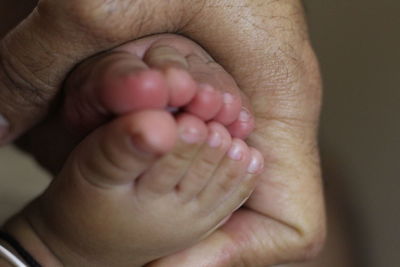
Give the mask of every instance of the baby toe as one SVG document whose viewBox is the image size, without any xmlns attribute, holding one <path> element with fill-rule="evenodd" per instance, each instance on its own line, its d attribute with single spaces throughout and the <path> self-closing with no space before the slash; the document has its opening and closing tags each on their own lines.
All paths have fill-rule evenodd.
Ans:
<svg viewBox="0 0 400 267">
<path fill-rule="evenodd" d="M 232 141 L 230 135 L 224 126 L 216 122 L 212 122 L 208 124 L 209 131 L 207 141 L 202 147 L 196 157 L 193 161 L 188 171 L 177 187 L 179 196 L 185 201 L 193 199 L 207 184 L 213 175 L 230 146 Z"/>
</svg>

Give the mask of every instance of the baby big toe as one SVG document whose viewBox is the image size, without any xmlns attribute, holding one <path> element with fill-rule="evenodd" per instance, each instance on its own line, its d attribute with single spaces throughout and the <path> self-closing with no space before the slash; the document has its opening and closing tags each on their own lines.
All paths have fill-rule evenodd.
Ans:
<svg viewBox="0 0 400 267">
<path fill-rule="evenodd" d="M 152 167 L 142 175 L 138 185 L 138 190 L 142 192 L 148 192 L 151 194 L 166 194 L 171 192 L 175 192 L 175 190 L 180 181 L 188 171 L 191 164 L 207 137 L 207 128 L 204 122 L 197 118 L 191 115 L 184 114 L 177 118 L 178 130 L 178 140 L 176 145 L 172 152 L 166 155 L 155 163 Z"/>
<path fill-rule="evenodd" d="M 166 81 L 161 73 L 150 69 L 141 59 L 134 55 L 126 52 L 113 52 L 104 56 L 93 59 L 86 64 L 79 66 L 68 79 L 65 87 L 66 95 L 63 111 L 66 122 L 73 132 L 84 133 L 90 132 L 100 125 L 106 122 L 114 115 L 121 115 L 133 111 L 143 109 L 158 108 L 162 109 L 166 107 L 168 100 L 168 92 L 166 86 Z"/>
<path fill-rule="evenodd" d="M 167 111 L 151 110 L 135 113 L 121 117 L 98 129 L 84 139 L 73 152 L 67 162 L 66 166 L 63 170 L 64 174 L 68 177 L 88 180 L 90 184 L 103 188 L 109 188 L 113 186 L 132 184 L 142 172 L 146 170 L 155 160 L 159 156 L 166 153 L 173 148 L 176 138 L 176 125 L 174 119 Z M 161 126 L 163 131 L 159 130 Z"/>
</svg>

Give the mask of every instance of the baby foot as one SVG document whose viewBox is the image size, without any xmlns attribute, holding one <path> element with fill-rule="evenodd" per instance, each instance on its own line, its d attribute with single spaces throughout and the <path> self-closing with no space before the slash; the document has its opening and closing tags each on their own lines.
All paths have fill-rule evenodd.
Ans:
<svg viewBox="0 0 400 267">
<path fill-rule="evenodd" d="M 38 126 L 19 142 L 19 146 L 35 155 L 36 160 L 45 168 L 54 174 L 58 174 L 61 168 L 71 151 L 88 133 L 117 116 L 144 109 L 169 109 L 192 113 L 203 120 L 213 120 L 227 127 L 231 135 L 238 138 L 244 138 L 250 134 L 254 127 L 254 117 L 251 111 L 251 106 L 244 95 L 240 91 L 232 77 L 206 53 L 203 49 L 193 42 L 177 35 L 163 34 L 131 42 L 109 53 L 88 60 L 76 68 L 65 82 L 65 101 L 61 117 L 57 111 L 44 123 Z"/>
<path fill-rule="evenodd" d="M 232 136 L 242 138 L 248 137 L 254 126 L 254 120 L 248 104 L 243 105 L 240 91 L 232 77 L 200 47 L 188 39 L 174 35 L 166 34 L 148 38 L 126 44 L 113 51 L 98 58 L 93 59 L 76 70 L 67 83 L 67 94 L 64 111 L 66 120 L 70 128 L 76 131 L 89 132 L 105 122 L 111 117 L 149 108 L 169 108 L 176 111 L 183 110 L 195 115 L 205 121 L 213 120 L 227 126 Z"/>
<path fill-rule="evenodd" d="M 190 246 L 209 235 L 237 208 L 245 201 L 254 189 L 257 175 L 262 170 L 263 162 L 261 154 L 249 147 L 241 139 L 232 139 L 228 131 L 220 123 L 212 122 L 207 124 L 195 116 L 186 114 L 181 115 L 175 120 L 169 112 L 158 110 L 148 110 L 134 113 L 120 117 L 93 132 L 75 149 L 58 178 L 54 181 L 44 195 L 26 210 L 26 216 L 40 238 L 65 266 L 141 266 L 151 261 Z M 169 150 L 175 142 L 174 150 L 157 160 L 157 157 Z M 18 239 L 19 233 L 9 229 Z"/>
<path fill-rule="evenodd" d="M 30 224 L 63 263 L 73 266 L 88 266 L 102 264 L 106 266 L 139 266 L 192 245 L 206 237 L 227 220 L 232 212 L 243 204 L 254 188 L 255 177 L 262 169 L 262 155 L 239 139 L 232 138 L 224 126 L 233 127 L 242 124 L 252 125 L 241 113 L 242 104 L 237 96 L 239 91 L 231 78 L 214 63 L 206 64 L 202 55 L 185 52 L 185 45 L 169 46 L 157 39 L 153 43 L 138 41 L 134 55 L 130 44 L 102 57 L 97 63 L 87 62 L 78 74 L 69 81 L 64 111 L 65 119 L 73 128 L 87 133 L 114 117 L 112 122 L 95 130 L 73 152 L 61 173 L 44 195 L 26 210 Z M 168 107 L 179 108 L 185 112 L 175 119 L 171 114 L 162 110 Z M 235 86 L 227 86 L 229 78 Z M 228 96 L 218 90 L 229 92 Z M 214 120 L 206 125 L 206 120 Z M 159 110 L 142 110 L 152 108 Z"/>
</svg>

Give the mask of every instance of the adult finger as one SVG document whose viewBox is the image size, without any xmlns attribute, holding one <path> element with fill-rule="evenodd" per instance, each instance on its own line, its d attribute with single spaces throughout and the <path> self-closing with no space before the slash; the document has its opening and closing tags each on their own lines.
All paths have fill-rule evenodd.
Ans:
<svg viewBox="0 0 400 267">
<path fill-rule="evenodd" d="M 60 1 L 42 0 L 31 14 L 2 40 L 0 46 L 0 144 L 6 143 L 14 139 L 43 118 L 48 112 L 56 97 L 64 79 L 77 63 L 90 56 L 109 49 L 133 39 L 160 32 L 170 32 L 174 26 L 181 24 L 180 19 L 187 20 L 198 8 L 198 4 L 184 4 L 189 7 L 188 12 L 183 12 L 183 4 L 179 1 L 171 3 L 152 1 L 113 1 L 114 7 L 100 0 L 90 1 Z M 151 14 L 159 14 L 156 18 Z"/>
</svg>

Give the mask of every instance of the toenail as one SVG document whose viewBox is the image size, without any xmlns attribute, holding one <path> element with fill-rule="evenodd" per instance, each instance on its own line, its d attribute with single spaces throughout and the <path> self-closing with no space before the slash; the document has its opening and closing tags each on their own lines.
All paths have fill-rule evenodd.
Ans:
<svg viewBox="0 0 400 267">
<path fill-rule="evenodd" d="M 232 159 L 238 161 L 239 161 L 243 158 L 243 154 L 244 152 L 241 144 L 234 140 L 231 148 L 228 153 L 228 156 Z"/>
<path fill-rule="evenodd" d="M 179 110 L 181 110 L 177 107 L 175 107 L 167 106 L 165 110 L 170 113 L 175 114 L 179 113 Z"/>
<path fill-rule="evenodd" d="M 0 141 L 5 138 L 8 133 L 9 129 L 9 123 L 7 119 L 2 115 L 0 113 Z"/>
<path fill-rule="evenodd" d="M 215 90 L 211 85 L 207 84 L 200 84 L 199 86 L 203 91 L 210 92 L 214 92 Z"/>
<path fill-rule="evenodd" d="M 239 121 L 244 122 L 249 122 L 251 120 L 251 116 L 249 112 L 248 111 L 243 109 L 240 113 L 239 116 Z"/>
<path fill-rule="evenodd" d="M 180 136 L 181 138 L 185 143 L 192 144 L 199 142 L 201 138 L 200 133 L 196 128 L 186 128 L 181 131 Z"/>
<path fill-rule="evenodd" d="M 254 155 L 253 155 L 251 159 L 250 163 L 248 167 L 248 173 L 255 174 L 259 172 L 263 167 L 263 163 L 261 159 L 258 156 Z"/>
<path fill-rule="evenodd" d="M 224 93 L 223 96 L 223 100 L 225 104 L 230 104 L 234 102 L 235 100 L 235 98 L 232 94 L 228 93 Z"/>
<path fill-rule="evenodd" d="M 187 72 L 187 71 L 174 68 L 171 68 L 166 71 L 167 75 L 167 79 L 174 82 L 177 80 L 181 80 L 190 79 L 191 77 Z"/>
<path fill-rule="evenodd" d="M 219 147 L 222 143 L 222 139 L 220 134 L 218 132 L 214 131 L 210 134 L 210 135 L 207 142 L 210 147 L 215 148 Z"/>
</svg>

